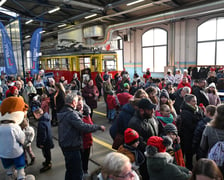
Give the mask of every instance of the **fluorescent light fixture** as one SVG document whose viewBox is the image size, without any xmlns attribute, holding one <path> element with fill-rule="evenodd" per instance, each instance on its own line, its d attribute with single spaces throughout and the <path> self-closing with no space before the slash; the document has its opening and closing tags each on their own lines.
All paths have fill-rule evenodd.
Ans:
<svg viewBox="0 0 224 180">
<path fill-rule="evenodd" d="M 8 0 L 1 0 L 0 2 L 0 6 L 1 6 Z"/>
<path fill-rule="evenodd" d="M 59 27 L 64 27 L 68 24 L 62 24 L 57 27 L 61 28 Z"/>
<path fill-rule="evenodd" d="M 60 10 L 60 7 L 57 7 L 53 9 L 48 11 L 49 14 L 53 13 Z"/>
<path fill-rule="evenodd" d="M 28 24 L 34 21 L 32 19 L 26 22 L 24 23 L 26 24 Z"/>
<path fill-rule="evenodd" d="M 0 7 L 0 12 L 4 14 L 6 14 L 13 17 L 16 17 L 20 16 L 16 13 L 4 8 Z"/>
<path fill-rule="evenodd" d="M 30 38 L 32 36 L 28 35 L 24 37 L 26 38 L 24 39 Z"/>
<path fill-rule="evenodd" d="M 39 33 L 41 34 L 45 32 L 47 31 L 44 30 Z"/>
<path fill-rule="evenodd" d="M 93 15 L 86 16 L 85 19 L 89 19 L 89 18 L 97 16 L 97 14 L 91 14 Z"/>
<path fill-rule="evenodd" d="M 129 6 L 145 1 L 143 0 L 136 0 L 138 1 L 134 1 L 125 5 Z"/>
</svg>

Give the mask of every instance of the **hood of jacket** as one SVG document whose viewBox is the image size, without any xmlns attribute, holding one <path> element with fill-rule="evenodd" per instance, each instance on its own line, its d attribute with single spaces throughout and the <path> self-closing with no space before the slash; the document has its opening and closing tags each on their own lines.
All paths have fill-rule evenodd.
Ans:
<svg viewBox="0 0 224 180">
<path fill-rule="evenodd" d="M 157 153 L 153 156 L 148 156 L 147 159 L 147 165 L 150 170 L 156 172 L 154 171 L 159 172 L 166 168 L 166 166 L 168 163 L 172 163 L 173 162 L 173 158 L 169 153 L 165 152 L 166 153 Z"/>
</svg>

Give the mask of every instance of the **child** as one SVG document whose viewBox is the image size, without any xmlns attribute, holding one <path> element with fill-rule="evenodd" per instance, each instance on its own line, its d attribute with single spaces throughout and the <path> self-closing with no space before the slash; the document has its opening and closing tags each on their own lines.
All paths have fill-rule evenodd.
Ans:
<svg viewBox="0 0 224 180">
<path fill-rule="evenodd" d="M 45 162 L 43 162 L 43 166 L 40 170 L 40 173 L 42 173 L 52 168 L 51 159 L 51 148 L 55 147 L 54 146 L 52 138 L 51 127 L 51 125 L 49 115 L 48 113 L 44 113 L 42 109 L 38 107 L 36 108 L 37 109 L 33 108 L 33 112 L 34 116 L 38 121 L 37 133 L 37 137 L 36 141 L 37 147 L 42 149 L 42 152 L 45 159 Z"/>
<path fill-rule="evenodd" d="M 82 134 L 83 144 L 83 149 L 81 149 L 81 153 L 82 165 L 84 173 L 84 176 L 88 176 L 88 164 L 90 153 L 91 145 L 92 147 L 93 143 L 92 133 L 84 133 Z M 82 117 L 83 122 L 89 124 L 93 124 L 92 120 L 90 116 L 90 112 L 91 112 L 90 108 L 84 102 L 83 104 L 83 99 L 80 95 L 78 98 L 78 101 L 76 109 L 80 114 Z"/>
<path fill-rule="evenodd" d="M 25 141 L 23 146 L 24 148 L 25 159 L 26 165 L 32 165 L 33 165 L 35 160 L 35 156 L 32 150 L 31 144 L 33 141 L 35 134 L 34 130 L 30 125 L 29 127 L 29 122 L 28 118 L 24 118 L 23 122 L 20 124 L 21 128 L 25 134 Z M 27 156 L 27 153 L 29 154 L 31 160 L 32 161 L 28 164 Z"/>
<path fill-rule="evenodd" d="M 155 114 L 157 118 L 161 123 L 162 127 L 162 130 L 167 124 L 171 123 L 175 124 L 173 116 L 171 113 L 170 107 L 166 104 L 162 104 L 160 108 L 160 111 L 156 111 L 156 114 Z"/>
<path fill-rule="evenodd" d="M 110 91 L 108 95 L 107 96 L 106 102 L 108 106 L 108 116 L 109 122 L 113 122 L 116 117 L 116 107 L 117 109 L 120 105 L 118 99 L 114 93 L 112 92 L 114 91 Z"/>
<path fill-rule="evenodd" d="M 50 98 L 46 95 L 48 94 L 42 94 L 41 97 L 41 108 L 45 114 L 47 112 L 49 115 L 49 108 Z"/>
<path fill-rule="evenodd" d="M 130 128 L 127 128 L 124 133 L 124 144 L 119 147 L 117 152 L 121 153 L 129 157 L 130 160 L 132 164 L 135 168 L 136 170 L 139 169 L 140 165 L 144 163 L 145 159 L 145 158 L 141 151 L 137 148 L 139 144 L 139 133 L 134 130 Z"/>
<path fill-rule="evenodd" d="M 213 119 L 216 111 L 216 106 L 212 105 L 208 105 L 205 110 L 205 117 L 198 122 L 196 129 L 195 129 L 193 138 L 192 142 L 192 146 L 194 150 L 196 153 L 196 158 L 197 160 L 204 156 L 201 151 L 200 148 L 200 143 L 202 136 L 204 130 L 207 124 L 208 123 Z"/>
<path fill-rule="evenodd" d="M 25 112 L 28 110 L 28 105 L 24 103 L 23 98 L 19 97 L 9 97 L 2 101 L 0 112 L 0 121 L 1 125 L 0 126 L 0 157 L 4 168 L 6 169 L 8 178 L 11 179 L 16 179 L 16 177 L 14 177 L 15 169 L 17 170 L 17 179 L 19 180 L 28 179 L 28 176 L 25 175 L 24 169 L 26 164 L 25 163 L 25 159 L 24 155 L 23 146 L 22 146 L 25 140 L 25 135 L 20 126 L 19 125 L 23 120 Z M 29 178 L 34 179 L 32 175 L 33 178 Z"/>
<path fill-rule="evenodd" d="M 174 157 L 174 163 L 180 166 L 185 167 L 185 163 L 184 161 L 182 152 L 180 144 L 180 138 L 179 138 L 177 129 L 175 125 L 171 123 L 167 124 L 164 128 L 164 135 L 170 137 L 172 140 L 173 141 L 172 148 L 167 149 L 167 151 L 170 155 Z"/>
</svg>

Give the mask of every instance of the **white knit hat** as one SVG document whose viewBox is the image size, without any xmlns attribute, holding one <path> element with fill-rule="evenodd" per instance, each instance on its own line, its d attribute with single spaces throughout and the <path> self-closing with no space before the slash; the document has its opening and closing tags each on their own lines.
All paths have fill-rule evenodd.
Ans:
<svg viewBox="0 0 224 180">
<path fill-rule="evenodd" d="M 210 88 L 211 87 L 216 88 L 216 86 L 214 82 L 210 83 L 208 87 Z"/>
</svg>

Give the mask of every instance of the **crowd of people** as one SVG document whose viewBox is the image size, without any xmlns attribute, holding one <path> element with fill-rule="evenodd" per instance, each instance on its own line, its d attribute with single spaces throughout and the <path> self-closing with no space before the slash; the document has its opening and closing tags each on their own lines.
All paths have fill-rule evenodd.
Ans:
<svg viewBox="0 0 224 180">
<path fill-rule="evenodd" d="M 207 159 L 211 150 L 216 143 L 224 140 L 224 110 L 223 99 L 217 92 L 224 92 L 224 69 L 219 69 L 217 75 L 213 68 L 211 68 L 206 79 L 193 79 L 186 69 L 182 73 L 180 69 L 176 69 L 175 74 L 169 69 L 164 77 L 160 79 L 152 77 L 149 67 L 142 78 L 136 72 L 131 80 L 129 73 L 124 69 L 121 73 L 117 73 L 114 77 L 106 71 L 102 77 L 99 72 L 94 80 L 90 77 L 80 82 L 76 73 L 70 83 L 62 76 L 59 82 L 55 82 L 54 78 L 46 78 L 42 72 L 34 77 L 27 73 L 23 81 L 20 75 L 16 77 L 1 75 L 0 97 L 1 101 L 1 114 L 9 100 L 17 101 L 21 99 L 30 106 L 21 112 L 28 111 L 21 121 L 17 122 L 10 116 L 1 116 L 0 128 L 7 126 L 8 135 L 15 128 L 21 128 L 20 134 L 22 138 L 16 143 L 24 148 L 15 150 L 16 145 L 12 143 L 12 151 L 20 151 L 12 157 L 4 152 L 4 148 L 0 148 L 0 157 L 9 177 L 13 175 L 11 167 L 14 166 L 18 170 L 34 163 L 35 159 L 31 146 L 35 134 L 33 128 L 29 126 L 29 118 L 34 118 L 38 120 L 36 146 L 41 149 L 44 159 L 40 174 L 51 169 L 51 150 L 54 146 L 52 139 L 51 126 L 58 126 L 59 144 L 64 156 L 66 169 L 65 179 L 81 180 L 88 175 L 88 161 L 92 144 L 92 132 L 99 130 L 104 131 L 106 127 L 93 123 L 93 109 L 97 108 L 98 101 L 105 101 L 107 118 L 111 126 L 109 131 L 113 141 L 112 147 L 119 152 L 107 155 L 105 162 L 118 158 L 118 165 L 105 163 L 98 177 L 100 179 L 138 179 L 149 180 L 164 179 L 169 176 L 173 179 L 198 179 L 198 176 L 205 176 L 211 178 L 224 179 L 218 175 L 224 173 L 223 165 L 211 162 Z M 217 165 L 216 172 L 206 173 L 201 171 L 203 164 L 213 166 Z M 18 164 L 9 163 L 4 159 L 13 159 L 18 158 L 24 163 Z M 20 170 L 16 178 L 25 179 L 25 172 Z M 193 164 L 194 155 L 196 155 L 197 165 Z M 0 138 L 0 143 L 5 142 L 5 138 Z M 30 155 L 30 163 L 26 154 Z M 11 137 L 10 142 L 12 142 L 15 137 Z M 125 166 L 124 169 L 118 166 Z M 10 114 L 11 110 L 6 112 Z"/>
</svg>

